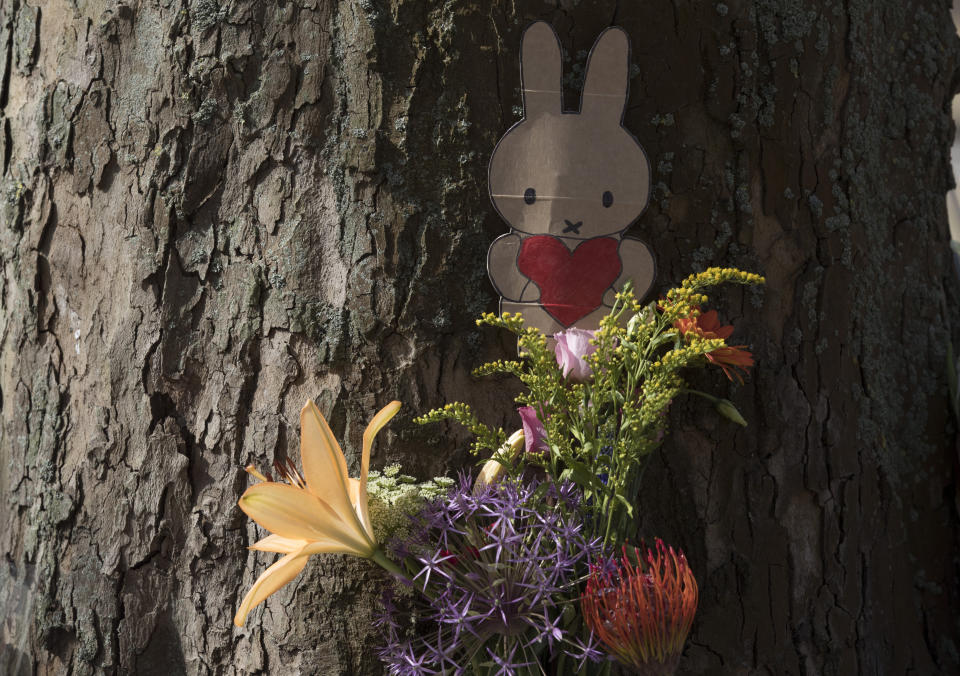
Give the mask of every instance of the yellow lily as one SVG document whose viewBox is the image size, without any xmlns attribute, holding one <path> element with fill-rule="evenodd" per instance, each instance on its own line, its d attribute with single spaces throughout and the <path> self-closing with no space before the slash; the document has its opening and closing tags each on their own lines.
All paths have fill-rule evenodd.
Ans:
<svg viewBox="0 0 960 676">
<path fill-rule="evenodd" d="M 261 574 L 244 598 L 234 618 L 235 625 L 242 626 L 253 608 L 293 579 L 303 570 L 310 555 L 321 553 L 344 553 L 375 560 L 390 570 L 396 568 L 383 555 L 376 541 L 368 513 L 367 480 L 370 452 L 375 435 L 399 410 L 401 402 L 393 401 L 375 415 L 364 432 L 359 479 L 349 478 L 345 457 L 330 428 L 312 400 L 308 400 L 301 412 L 301 446 L 302 476 L 292 467 L 276 467 L 285 481 L 272 481 L 251 467 L 247 470 L 261 481 L 246 490 L 237 503 L 246 514 L 272 534 L 258 541 L 250 549 L 285 554 Z"/>
</svg>

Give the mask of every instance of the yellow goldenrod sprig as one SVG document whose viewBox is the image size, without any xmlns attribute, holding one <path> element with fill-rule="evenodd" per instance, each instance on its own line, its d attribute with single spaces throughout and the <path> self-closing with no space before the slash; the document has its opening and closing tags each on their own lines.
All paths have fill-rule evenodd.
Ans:
<svg viewBox="0 0 960 676">
<path fill-rule="evenodd" d="M 765 284 L 765 278 L 759 275 L 734 268 L 711 267 L 701 272 L 690 275 L 681 283 L 681 288 L 695 290 L 718 285 L 722 283 L 757 284 Z"/>
<path fill-rule="evenodd" d="M 765 278 L 757 274 L 744 271 L 734 268 L 711 267 L 702 272 L 690 275 L 680 285 L 669 290 L 661 304 L 664 320 L 671 323 L 681 318 L 694 317 L 700 315 L 700 307 L 708 301 L 707 295 L 700 293 L 702 289 L 724 283 L 735 283 L 747 285 L 765 284 Z"/>
<path fill-rule="evenodd" d="M 492 313 L 483 313 L 480 318 L 475 321 L 478 326 L 492 326 L 506 329 L 518 335 L 523 335 L 529 330 L 525 328 L 523 317 L 518 313 L 512 313 L 506 312 L 499 315 Z"/>
<path fill-rule="evenodd" d="M 441 408 L 434 409 L 421 416 L 414 419 L 416 424 L 425 424 L 447 420 L 454 420 L 468 429 L 474 435 L 475 440 L 471 447 L 471 452 L 475 455 L 486 449 L 492 451 L 498 449 L 506 440 L 506 435 L 502 428 L 492 429 L 480 422 L 468 405 L 462 402 L 454 402 L 447 404 Z"/>
<path fill-rule="evenodd" d="M 487 362 L 476 368 L 472 372 L 473 377 L 481 377 L 494 374 L 503 373 L 513 375 L 519 378 L 523 379 L 524 375 L 523 363 L 515 360 L 498 360 L 491 362 Z"/>
</svg>

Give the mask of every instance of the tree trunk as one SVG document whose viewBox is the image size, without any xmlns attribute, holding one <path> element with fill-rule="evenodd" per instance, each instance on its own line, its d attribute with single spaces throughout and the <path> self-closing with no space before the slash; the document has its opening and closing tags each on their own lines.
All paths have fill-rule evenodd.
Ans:
<svg viewBox="0 0 960 676">
<path fill-rule="evenodd" d="M 690 401 L 674 406 L 672 435 L 649 470 L 640 502 L 647 536 L 661 536 L 686 549 L 701 586 L 701 607 L 680 672 L 692 674 L 955 674 L 960 666 L 953 430 L 946 401 L 946 344 L 957 332 L 957 285 L 950 268 L 943 195 L 948 188 L 949 108 L 960 52 L 944 0 L 806 0 L 502 3 L 330 0 L 148 0 L 128 2 L 7 0 L 0 6 L 0 160 L 2 167 L 0 318 L 0 552 L 0 672 L 14 674 L 379 673 L 371 624 L 378 574 L 365 563 L 322 555 L 239 630 L 230 623 L 240 597 L 273 557 L 246 551 L 257 531 L 235 505 L 248 480 L 242 466 L 298 454 L 298 409 L 315 397 L 356 468 L 361 430 L 377 407 L 397 397 L 406 407 L 375 448 L 373 467 L 396 461 L 423 477 L 463 467 L 462 436 L 453 430 L 415 427 L 409 418 L 445 401 L 466 399 L 488 422 L 516 427 L 507 382 L 472 381 L 470 368 L 511 352 L 510 340 L 472 323 L 497 302 L 484 270 L 486 248 L 504 230 L 486 196 L 486 163 L 497 139 L 520 115 L 518 51 L 522 28 L 535 18 L 550 20 L 564 42 L 568 105 L 574 107 L 587 49 L 605 26 L 621 24 L 631 36 L 633 65 L 627 126 L 645 146 L 654 170 L 653 199 L 633 232 L 652 246 L 659 266 L 655 294 L 707 264 L 737 265 L 768 276 L 760 291 L 719 290 L 714 299 L 759 357 L 752 381 L 729 395 L 752 424 L 741 432 Z M 716 373 L 702 387 L 726 388 Z"/>
</svg>

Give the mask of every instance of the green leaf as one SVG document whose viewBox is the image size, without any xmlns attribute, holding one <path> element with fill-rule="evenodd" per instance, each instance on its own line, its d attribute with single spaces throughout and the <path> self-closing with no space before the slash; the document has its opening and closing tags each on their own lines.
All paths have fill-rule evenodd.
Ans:
<svg viewBox="0 0 960 676">
<path fill-rule="evenodd" d="M 583 463 L 569 458 L 565 460 L 568 467 L 564 472 L 565 473 L 569 471 L 575 482 L 579 485 L 591 488 L 597 491 L 602 491 L 603 486 L 598 477 Z"/>
<path fill-rule="evenodd" d="M 633 512 L 634 508 L 633 504 L 628 501 L 626 497 L 619 493 L 615 493 L 615 499 L 622 504 L 626 508 L 629 518 L 633 519 Z"/>
<path fill-rule="evenodd" d="M 669 331 L 662 334 L 651 342 L 651 349 L 655 349 L 661 345 L 670 342 L 674 342 L 675 348 L 680 346 L 681 341 L 678 332 Z"/>
<path fill-rule="evenodd" d="M 538 485 L 534 491 L 533 495 L 535 499 L 535 504 L 539 504 L 540 501 L 545 495 L 552 487 L 551 483 L 545 482 Z"/>
</svg>

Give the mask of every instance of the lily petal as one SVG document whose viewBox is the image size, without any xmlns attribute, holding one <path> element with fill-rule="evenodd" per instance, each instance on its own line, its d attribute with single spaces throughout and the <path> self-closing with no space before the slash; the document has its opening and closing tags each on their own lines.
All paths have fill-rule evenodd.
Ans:
<svg viewBox="0 0 960 676">
<path fill-rule="evenodd" d="M 234 625 L 242 627 L 248 614 L 253 608 L 293 579 L 302 571 L 306 564 L 309 555 L 301 550 L 287 554 L 269 567 L 259 576 L 245 596 L 234 618 Z"/>
<path fill-rule="evenodd" d="M 356 516 L 367 534 L 373 539 L 372 528 L 369 524 L 369 515 L 366 506 L 366 493 L 361 494 L 361 483 L 359 479 L 348 478 L 348 491 L 351 502 L 353 504 Z"/>
<path fill-rule="evenodd" d="M 341 542 L 345 551 L 366 557 L 373 551 L 374 544 L 360 524 L 351 506 L 349 520 L 345 521 L 325 501 L 306 491 L 286 484 L 267 482 L 250 486 L 237 503 L 245 513 L 270 532 L 285 538 L 304 541 Z M 346 491 L 342 497 L 346 500 Z"/>
<path fill-rule="evenodd" d="M 375 436 L 396 414 L 402 405 L 399 401 L 392 401 L 380 410 L 371 420 L 364 431 L 362 446 L 361 467 L 358 486 L 353 488 L 353 480 L 351 480 L 351 498 L 356 512 L 360 521 L 370 538 L 374 539 L 373 530 L 368 511 L 367 483 L 369 468 L 369 458 Z"/>
<path fill-rule="evenodd" d="M 392 401 L 380 410 L 371 420 L 364 431 L 363 438 L 360 479 L 363 488 L 366 489 L 367 477 L 369 469 L 369 458 L 374 439 L 377 433 L 394 417 L 401 407 L 400 401 Z"/>
<path fill-rule="evenodd" d="M 253 550 L 287 554 L 303 549 L 304 554 L 310 555 L 315 554 L 356 554 L 355 548 L 333 539 L 306 541 L 280 537 L 275 535 L 271 535 L 264 538 L 247 548 Z"/>
<path fill-rule="evenodd" d="M 273 534 L 271 534 L 248 547 L 248 549 L 260 551 L 288 554 L 303 548 L 308 542 L 304 540 L 288 538 Z"/>
<path fill-rule="evenodd" d="M 303 472 L 309 491 L 322 499 L 346 522 L 357 522 L 358 529 L 363 527 L 357 520 L 356 513 L 349 497 L 349 485 L 346 461 L 340 446 L 322 415 L 312 400 L 308 400 L 301 412 L 301 457 Z"/>
</svg>

